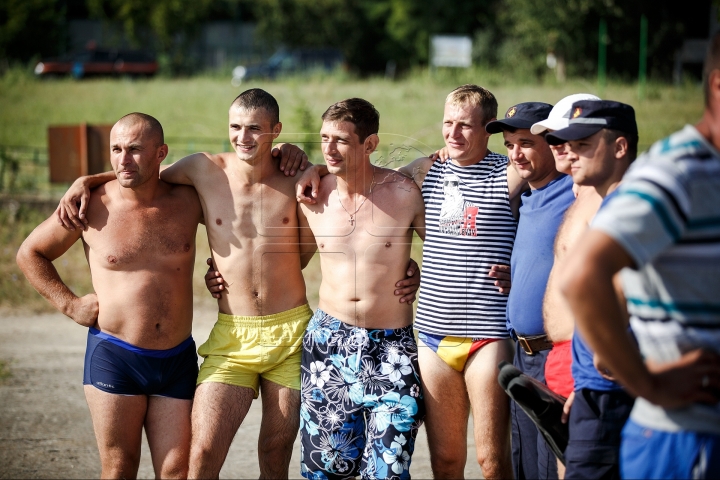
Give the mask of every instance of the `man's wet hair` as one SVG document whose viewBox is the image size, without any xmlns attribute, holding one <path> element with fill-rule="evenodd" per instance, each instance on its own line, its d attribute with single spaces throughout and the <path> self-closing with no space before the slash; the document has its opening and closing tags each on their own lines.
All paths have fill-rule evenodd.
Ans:
<svg viewBox="0 0 720 480">
<path fill-rule="evenodd" d="M 351 98 L 336 103 L 329 107 L 322 115 L 322 120 L 329 122 L 339 122 L 346 121 L 352 123 L 355 127 L 355 133 L 358 135 L 360 142 L 364 142 L 368 136 L 379 133 L 379 113 L 375 107 L 369 102 L 363 99 L 357 98 Z"/>
<path fill-rule="evenodd" d="M 720 29 L 712 37 L 709 43 L 708 49 L 705 60 L 703 70 L 703 89 L 706 108 L 710 106 L 710 90 L 709 79 L 710 75 L 713 70 L 720 70 Z"/>
<path fill-rule="evenodd" d="M 245 91 L 238 95 L 232 103 L 230 107 L 244 108 L 248 110 L 263 109 L 267 111 L 270 115 L 271 126 L 273 127 L 279 123 L 279 106 L 275 98 L 267 92 L 258 88 L 254 88 Z"/>
<path fill-rule="evenodd" d="M 607 144 L 614 143 L 617 138 L 624 137 L 628 143 L 628 158 L 631 164 L 636 159 L 638 150 L 639 137 L 637 133 L 628 133 L 613 129 L 602 129 L 603 137 Z"/>
<path fill-rule="evenodd" d="M 139 124 L 144 124 L 144 129 L 150 136 L 154 136 L 156 139 L 156 146 L 160 146 L 164 144 L 164 136 L 163 127 L 157 119 L 147 114 L 137 112 L 133 112 L 121 117 L 115 124 L 127 126 L 133 126 Z"/>
<path fill-rule="evenodd" d="M 473 84 L 468 84 L 455 88 L 446 98 L 446 104 L 450 104 L 454 106 L 461 106 L 470 105 L 476 107 L 481 107 L 483 116 L 482 121 L 484 125 L 492 119 L 497 117 L 497 112 L 498 106 L 496 98 L 491 92 L 484 88 Z"/>
</svg>

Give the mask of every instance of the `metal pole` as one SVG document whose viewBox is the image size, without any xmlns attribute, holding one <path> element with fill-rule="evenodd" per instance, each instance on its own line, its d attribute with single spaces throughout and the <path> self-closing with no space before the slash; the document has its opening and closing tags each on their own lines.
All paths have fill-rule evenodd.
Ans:
<svg viewBox="0 0 720 480">
<path fill-rule="evenodd" d="M 639 100 L 644 100 L 645 95 L 647 76 L 647 51 L 648 29 L 648 23 L 647 18 L 644 14 L 641 16 L 640 29 L 640 48 L 639 65 L 638 92 Z"/>
<path fill-rule="evenodd" d="M 599 35 L 598 39 L 599 43 L 598 48 L 598 84 L 599 96 L 603 97 L 606 84 L 606 79 L 607 57 L 606 53 L 607 39 L 607 25 L 606 20 L 602 18 L 599 25 Z"/>
</svg>

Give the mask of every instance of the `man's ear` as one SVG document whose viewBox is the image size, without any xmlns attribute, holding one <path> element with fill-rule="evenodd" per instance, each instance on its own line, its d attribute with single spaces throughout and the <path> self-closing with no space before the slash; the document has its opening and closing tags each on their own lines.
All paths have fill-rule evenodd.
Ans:
<svg viewBox="0 0 720 480">
<path fill-rule="evenodd" d="M 159 147 L 157 152 L 158 164 L 162 163 L 167 157 L 169 151 L 168 144 L 164 144 Z"/>
<path fill-rule="evenodd" d="M 496 117 L 494 117 L 490 119 L 486 120 L 482 126 L 483 128 L 483 132 L 484 132 L 486 137 L 489 138 L 492 134 L 486 131 L 485 128 L 486 125 L 491 122 L 497 120 Z M 504 129 L 503 132 L 504 134 Z"/>
<path fill-rule="evenodd" d="M 623 136 L 619 136 L 614 142 L 615 154 L 616 159 L 623 159 L 628 154 L 629 144 L 627 139 Z"/>
<path fill-rule="evenodd" d="M 283 123 L 279 122 L 273 127 L 273 139 L 277 138 L 281 132 L 282 130 L 282 124 Z"/>
<path fill-rule="evenodd" d="M 380 142 L 378 134 L 370 134 L 365 140 L 364 145 L 365 155 L 369 155 L 375 151 Z"/>
</svg>

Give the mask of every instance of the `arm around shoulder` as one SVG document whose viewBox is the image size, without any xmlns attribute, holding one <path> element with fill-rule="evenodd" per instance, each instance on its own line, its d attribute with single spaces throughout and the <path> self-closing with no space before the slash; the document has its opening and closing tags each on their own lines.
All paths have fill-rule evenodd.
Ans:
<svg viewBox="0 0 720 480">
<path fill-rule="evenodd" d="M 319 187 L 322 178 L 330 173 L 329 172 L 326 165 L 310 165 L 296 183 L 296 198 L 298 202 L 308 204 L 315 204 Z M 310 187 L 310 196 L 305 195 L 306 191 Z"/>
<path fill-rule="evenodd" d="M 420 157 L 406 165 L 395 169 L 399 172 L 413 179 L 418 187 L 422 188 L 423 181 L 426 175 L 434 163 L 434 160 L 428 157 Z"/>
<path fill-rule="evenodd" d="M 209 153 L 202 152 L 187 156 L 166 167 L 161 169 L 160 174 L 160 178 L 164 181 L 170 183 L 186 185 L 195 185 L 195 180 L 205 173 L 211 164 L 215 164 L 214 159 L 215 156 Z"/>
<path fill-rule="evenodd" d="M 55 213 L 58 223 L 68 230 L 73 230 L 78 227 L 81 230 L 85 230 L 88 222 L 86 216 L 86 211 L 91 189 L 95 188 L 115 179 L 117 175 L 112 171 L 87 176 L 83 176 L 76 179 L 61 199 Z"/>
</svg>

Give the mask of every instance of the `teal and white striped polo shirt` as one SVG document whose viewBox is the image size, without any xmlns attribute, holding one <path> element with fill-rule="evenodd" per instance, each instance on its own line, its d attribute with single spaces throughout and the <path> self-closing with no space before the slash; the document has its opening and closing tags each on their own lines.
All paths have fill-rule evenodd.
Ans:
<svg viewBox="0 0 720 480">
<path fill-rule="evenodd" d="M 662 363 L 677 359 L 683 353 L 700 347 L 720 352 L 720 154 L 693 126 L 689 126 L 654 144 L 648 152 L 636 160 L 624 178 L 617 195 L 597 215 L 590 226 L 606 233 L 619 242 L 634 260 L 637 268 L 622 270 L 623 286 L 631 316 L 631 324 L 644 357 Z M 720 404 L 709 406 L 697 404 L 683 409 L 665 410 L 639 398 L 635 405 L 631 418 L 641 425 L 667 431 L 690 430 L 720 434 Z"/>
</svg>

